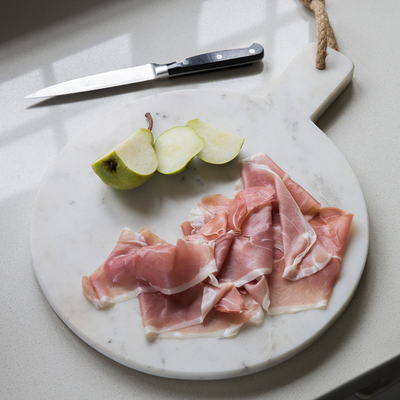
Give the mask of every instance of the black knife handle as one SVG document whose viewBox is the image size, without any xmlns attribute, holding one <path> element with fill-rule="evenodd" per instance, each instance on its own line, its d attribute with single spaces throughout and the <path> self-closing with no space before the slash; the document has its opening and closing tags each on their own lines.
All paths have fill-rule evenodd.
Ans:
<svg viewBox="0 0 400 400">
<path fill-rule="evenodd" d="M 188 58 L 182 62 L 178 63 L 175 62 L 167 65 L 169 76 L 176 76 L 184 74 L 188 74 L 198 72 L 202 72 L 208 70 L 220 68 L 224 68 L 248 64 L 261 60 L 264 56 L 264 49 L 260 44 L 254 43 L 251 47 L 246 48 L 227 50 L 213 52 L 199 55 Z"/>
</svg>

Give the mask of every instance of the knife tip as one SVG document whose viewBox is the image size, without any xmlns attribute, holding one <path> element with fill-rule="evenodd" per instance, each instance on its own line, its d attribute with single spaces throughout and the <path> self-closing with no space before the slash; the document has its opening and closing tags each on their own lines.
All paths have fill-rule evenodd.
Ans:
<svg viewBox="0 0 400 400">
<path fill-rule="evenodd" d="M 26 99 L 38 98 L 45 97 L 49 97 L 49 95 L 45 95 L 47 94 L 43 93 L 43 90 L 38 90 L 40 91 L 37 91 L 33 93 L 29 94 L 24 97 Z"/>
</svg>

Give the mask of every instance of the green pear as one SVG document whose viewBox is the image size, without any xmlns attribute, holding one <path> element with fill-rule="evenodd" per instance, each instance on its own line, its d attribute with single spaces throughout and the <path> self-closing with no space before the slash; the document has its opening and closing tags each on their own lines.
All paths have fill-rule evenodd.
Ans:
<svg viewBox="0 0 400 400">
<path fill-rule="evenodd" d="M 154 147 L 159 161 L 157 170 L 161 173 L 169 175 L 176 174 L 184 170 L 189 163 L 202 149 L 205 142 L 193 129 L 189 127 L 177 126 L 162 133 L 155 142 Z"/>
<path fill-rule="evenodd" d="M 228 132 L 221 130 L 198 119 L 195 119 L 188 122 L 186 126 L 194 129 L 196 133 L 204 139 L 205 143 L 204 147 L 197 156 L 202 160 L 208 163 L 217 164 L 223 164 L 228 162 L 235 158 L 239 154 L 244 142 L 244 138 L 238 136 Z"/>
<path fill-rule="evenodd" d="M 150 130 L 146 129 L 138 129 L 115 147 L 92 163 L 92 167 L 94 171 L 104 183 L 117 189 L 124 190 L 132 189 L 141 185 L 149 179 L 157 169 L 158 161 L 153 145 L 153 136 Z"/>
</svg>

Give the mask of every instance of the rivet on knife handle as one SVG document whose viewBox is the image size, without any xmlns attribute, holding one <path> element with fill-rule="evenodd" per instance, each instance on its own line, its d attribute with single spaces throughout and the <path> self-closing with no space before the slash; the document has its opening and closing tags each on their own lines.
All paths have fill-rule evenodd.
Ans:
<svg viewBox="0 0 400 400">
<path fill-rule="evenodd" d="M 167 65 L 169 76 L 174 76 L 204 71 L 219 68 L 224 68 L 248 64 L 261 60 L 264 55 L 264 49 L 260 44 L 254 43 L 253 45 L 247 48 L 218 51 L 190 57 L 179 63 L 172 63 Z"/>
</svg>

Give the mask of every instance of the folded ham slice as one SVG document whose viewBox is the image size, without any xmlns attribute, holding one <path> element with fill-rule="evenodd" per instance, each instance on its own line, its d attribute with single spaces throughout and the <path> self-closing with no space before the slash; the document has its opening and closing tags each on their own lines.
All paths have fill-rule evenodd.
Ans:
<svg viewBox="0 0 400 400">
<path fill-rule="evenodd" d="M 246 311 L 246 307 L 243 301 L 241 294 L 235 286 L 231 284 L 223 285 L 222 284 L 222 288 L 227 287 L 228 288 L 221 299 L 214 306 L 217 311 L 224 313 L 231 313 L 238 314 L 242 313 Z"/>
<path fill-rule="evenodd" d="M 202 323 L 205 317 L 223 295 L 223 292 L 229 289 L 222 290 L 206 284 L 200 283 L 180 293 L 169 295 L 164 294 L 160 292 L 152 293 L 143 293 L 139 294 L 139 302 L 143 325 L 146 336 L 153 337 L 165 332 L 175 331 L 190 326 Z"/>
<path fill-rule="evenodd" d="M 260 304 L 265 311 L 269 311 L 270 302 L 270 298 L 269 287 L 266 275 L 263 275 L 252 281 L 244 285 L 244 289 L 250 294 L 252 298 Z"/>
<path fill-rule="evenodd" d="M 277 175 L 283 182 L 298 205 L 303 215 L 308 219 L 312 218 L 317 213 L 321 206 L 322 205 L 302 187 L 291 179 L 289 175 L 285 172 L 267 155 L 262 152 L 244 160 L 244 163 L 249 163 L 262 165 L 266 166 Z M 257 174 L 247 178 L 247 186 L 263 186 L 263 176 Z"/>
<path fill-rule="evenodd" d="M 258 324 L 264 320 L 264 313 L 258 303 L 253 300 L 246 292 L 240 293 L 234 285 L 230 284 L 223 285 L 219 288 L 206 284 L 200 284 L 181 293 L 168 296 L 160 293 L 140 293 L 139 300 L 145 336 L 149 338 L 174 338 L 178 339 L 208 337 L 226 338 L 236 335 L 242 326 L 247 322 Z"/>
<path fill-rule="evenodd" d="M 252 210 L 243 223 L 241 227 L 241 234 L 234 237 L 233 241 L 225 260 L 217 276 L 219 283 L 226 283 L 230 282 L 240 287 L 262 275 L 271 273 L 273 264 L 273 248 L 272 227 L 271 214 L 272 208 L 271 203 L 267 203 Z"/>
<path fill-rule="evenodd" d="M 182 339 L 189 338 L 199 338 L 212 337 L 222 339 L 236 336 L 243 325 L 249 323 L 259 325 L 264 321 L 265 316 L 261 306 L 249 295 L 244 292 L 241 294 L 246 310 L 241 313 L 226 313 L 220 312 L 214 307 L 207 315 L 201 324 L 195 325 L 179 330 L 178 331 L 160 335 L 160 337 L 169 338 L 178 338 Z"/>
<path fill-rule="evenodd" d="M 322 208 L 310 221 L 311 225 L 317 233 L 318 240 L 332 255 L 331 259 L 323 269 L 313 274 L 296 281 L 291 281 L 284 278 L 283 273 L 285 265 L 282 249 L 279 245 L 281 239 L 279 238 L 280 232 L 278 221 L 274 218 L 275 226 L 275 234 L 274 239 L 277 245 L 274 249 L 274 267 L 272 273 L 267 276 L 270 302 L 268 312 L 270 315 L 274 315 L 297 312 L 312 309 L 326 307 L 339 274 L 340 270 L 341 261 L 353 218 L 353 214 L 344 211 L 336 208 Z"/>
<path fill-rule="evenodd" d="M 198 232 L 208 239 L 222 239 L 227 233 L 228 229 L 235 234 L 224 262 L 221 268 L 218 267 L 217 280 L 211 278 L 210 282 L 215 285 L 232 283 L 239 287 L 258 277 L 271 272 L 272 268 L 272 252 L 273 248 L 271 216 L 272 207 L 270 202 L 276 193 L 273 189 L 266 187 L 253 187 L 243 190 L 236 195 L 234 199 L 229 199 L 221 195 L 210 196 L 204 197 L 191 214 L 191 220 L 181 225 L 183 232 L 187 234 L 191 232 L 195 234 Z"/>
<path fill-rule="evenodd" d="M 276 195 L 275 199 L 278 205 L 283 242 L 285 266 L 283 273 L 284 277 L 291 280 L 297 280 L 314 273 L 325 267 L 332 255 L 322 246 L 316 242 L 317 236 L 314 230 L 310 225 L 303 213 L 299 205 L 280 176 L 286 176 L 282 170 L 278 169 L 279 174 L 273 171 L 269 165 L 275 166 L 269 158 L 265 155 L 258 155 L 243 160 L 241 166 L 241 175 L 244 188 L 264 186 L 275 191 Z M 306 196 L 304 189 L 297 185 L 296 197 L 298 198 L 306 212 L 314 212 L 315 207 L 319 207 L 319 203 L 313 200 L 312 196 Z M 306 263 L 302 263 L 302 260 L 307 257 Z M 309 255 L 310 249 L 313 250 Z"/>
<path fill-rule="evenodd" d="M 165 243 L 159 243 L 149 246 L 142 235 L 125 228 L 122 232 L 115 248 L 105 262 L 88 277 L 84 276 L 82 280 L 83 293 L 98 309 L 113 303 L 127 300 L 143 292 L 154 292 L 158 291 L 165 294 L 179 293 L 201 282 L 217 270 L 214 254 L 214 243 L 199 239 L 189 240 L 182 238 L 178 239 L 176 245 Z"/>
<path fill-rule="evenodd" d="M 201 233 L 211 239 L 220 236 L 229 231 L 239 232 L 241 224 L 247 214 L 246 202 L 242 199 L 230 199 L 222 195 L 211 195 L 202 198 L 198 205 L 192 209 L 190 216 L 190 220 L 181 224 L 181 228 L 187 235 L 192 234 L 192 235 Z"/>
</svg>

